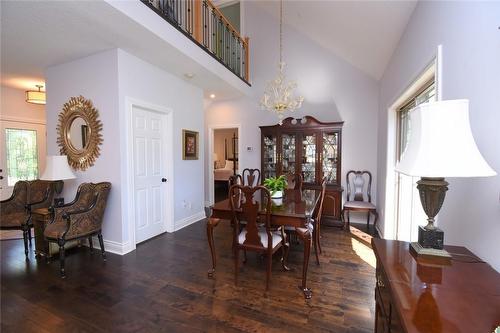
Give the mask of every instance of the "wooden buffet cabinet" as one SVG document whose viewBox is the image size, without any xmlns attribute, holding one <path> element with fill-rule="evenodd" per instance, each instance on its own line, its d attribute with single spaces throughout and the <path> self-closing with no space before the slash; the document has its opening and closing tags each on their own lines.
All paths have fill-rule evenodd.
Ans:
<svg viewBox="0 0 500 333">
<path fill-rule="evenodd" d="M 371 243 L 377 259 L 375 297 L 376 306 L 375 313 L 375 333 L 397 333 L 401 332 L 416 333 L 493 333 L 500 324 L 500 274 L 489 265 L 483 262 L 466 248 L 457 246 L 445 246 L 446 250 L 451 253 L 453 258 L 450 264 L 441 264 L 432 259 L 417 259 L 409 252 L 409 243 L 398 241 L 373 238 Z"/>
<path fill-rule="evenodd" d="M 284 174 L 300 172 L 304 178 L 303 189 L 319 189 L 324 176 L 328 178 L 323 215 L 329 221 L 339 221 L 341 213 L 342 192 L 341 181 L 341 154 L 342 130 L 343 122 L 321 122 L 310 116 L 306 116 L 300 119 L 295 119 L 291 117 L 284 119 L 282 125 L 261 126 L 261 160 L 262 180 Z"/>
</svg>

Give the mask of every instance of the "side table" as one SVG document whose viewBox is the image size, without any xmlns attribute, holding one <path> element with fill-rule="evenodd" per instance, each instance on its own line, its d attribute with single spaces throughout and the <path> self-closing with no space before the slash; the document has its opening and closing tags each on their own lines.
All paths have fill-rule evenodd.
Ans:
<svg viewBox="0 0 500 333">
<path fill-rule="evenodd" d="M 44 235 L 44 231 L 46 226 L 52 219 L 52 214 L 48 208 L 40 208 L 32 211 L 32 221 L 34 229 L 35 241 L 35 253 L 36 257 L 44 257 L 48 260 L 54 255 L 59 255 L 59 248 L 57 244 L 50 242 L 46 241 Z M 66 242 L 65 249 L 69 249 L 76 246 L 80 245 L 80 240 L 74 240 Z"/>
<path fill-rule="evenodd" d="M 40 208 L 32 211 L 32 221 L 34 229 L 35 245 L 35 255 L 38 257 L 43 256 L 49 259 L 53 253 L 51 253 L 50 248 L 49 242 L 46 241 L 44 237 L 44 230 L 46 225 L 50 222 L 52 218 L 52 214 L 48 208 Z"/>
</svg>

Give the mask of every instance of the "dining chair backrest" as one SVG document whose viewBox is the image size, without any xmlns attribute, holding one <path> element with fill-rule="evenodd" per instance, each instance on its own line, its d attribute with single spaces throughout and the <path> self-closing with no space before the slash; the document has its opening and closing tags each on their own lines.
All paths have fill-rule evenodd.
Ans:
<svg viewBox="0 0 500 333">
<path fill-rule="evenodd" d="M 322 215 L 324 198 L 325 198 L 327 179 L 327 177 L 324 177 L 321 184 L 321 191 L 319 196 L 315 204 L 315 205 L 312 216 L 316 223 L 320 223 Z"/>
<path fill-rule="evenodd" d="M 286 189 L 289 190 L 297 190 L 302 191 L 302 187 L 303 179 L 302 175 L 299 173 L 290 173 L 286 175 L 287 187 Z"/>
<path fill-rule="evenodd" d="M 272 240 L 270 220 L 271 208 L 271 196 L 269 190 L 262 186 L 249 187 L 251 186 L 232 185 L 230 189 L 230 204 L 236 231 L 241 230 L 240 226 L 246 229 L 245 241 L 243 242 L 243 246 L 259 249 L 271 247 Z M 267 234 L 268 243 L 264 245 L 259 234 L 259 225 L 264 225 Z M 239 235 L 235 231 L 235 240 L 237 244 Z M 240 221 L 245 221 L 245 224 L 240 225 Z"/>
<path fill-rule="evenodd" d="M 235 174 L 229 177 L 229 187 L 233 186 L 234 185 L 243 185 L 243 179 L 241 175 L 239 174 Z"/>
<path fill-rule="evenodd" d="M 260 176 L 261 174 L 259 169 L 253 169 L 245 168 L 242 173 L 243 183 L 244 186 L 249 186 L 254 187 L 259 185 L 260 183 Z"/>
<path fill-rule="evenodd" d="M 351 170 L 346 174 L 347 194 L 347 201 L 366 201 L 371 202 L 371 188 L 372 176 L 370 172 L 366 170 L 362 171 L 357 171 Z"/>
</svg>

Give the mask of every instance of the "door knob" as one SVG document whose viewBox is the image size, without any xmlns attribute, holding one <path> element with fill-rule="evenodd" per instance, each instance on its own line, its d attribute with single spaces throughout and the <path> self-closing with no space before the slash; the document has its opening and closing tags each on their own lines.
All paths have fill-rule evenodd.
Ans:
<svg viewBox="0 0 500 333">
<path fill-rule="evenodd" d="M 166 178 L 162 178 L 161 181 L 163 182 L 167 182 L 167 179 Z"/>
</svg>

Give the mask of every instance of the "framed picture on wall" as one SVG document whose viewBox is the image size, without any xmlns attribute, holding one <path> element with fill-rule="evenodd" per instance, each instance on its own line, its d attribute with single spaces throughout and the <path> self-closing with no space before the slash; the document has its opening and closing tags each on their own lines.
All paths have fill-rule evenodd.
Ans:
<svg viewBox="0 0 500 333">
<path fill-rule="evenodd" d="M 186 160 L 198 160 L 199 142 L 199 137 L 198 132 L 195 131 L 183 130 L 182 136 L 183 148 L 183 159 Z"/>
</svg>

